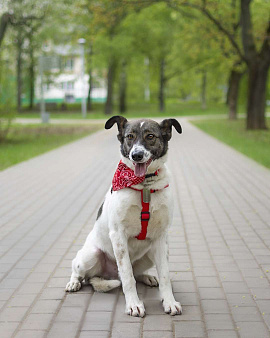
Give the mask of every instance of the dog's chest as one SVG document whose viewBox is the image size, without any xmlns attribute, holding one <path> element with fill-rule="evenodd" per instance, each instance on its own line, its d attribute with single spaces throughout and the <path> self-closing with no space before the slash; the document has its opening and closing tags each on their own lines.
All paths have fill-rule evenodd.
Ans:
<svg viewBox="0 0 270 338">
<path fill-rule="evenodd" d="M 150 203 L 149 202 L 150 219 L 148 223 L 147 230 L 147 238 L 154 239 L 160 236 L 163 231 L 167 228 L 170 221 L 170 213 L 169 202 L 166 194 L 162 191 L 151 194 Z M 126 207 L 122 209 L 123 215 L 122 219 L 122 223 L 124 230 L 128 236 L 137 236 L 141 231 L 142 224 L 141 223 L 141 213 L 142 209 L 141 196 L 140 192 L 136 192 L 131 195 L 129 201 L 131 203 L 126 204 Z"/>
</svg>

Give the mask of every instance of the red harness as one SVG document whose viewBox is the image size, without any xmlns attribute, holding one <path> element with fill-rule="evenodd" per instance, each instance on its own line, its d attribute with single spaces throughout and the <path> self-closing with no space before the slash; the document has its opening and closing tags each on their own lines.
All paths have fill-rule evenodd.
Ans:
<svg viewBox="0 0 270 338">
<path fill-rule="evenodd" d="M 125 188 L 129 188 L 133 190 L 141 192 L 141 202 L 142 206 L 141 215 L 141 232 L 135 237 L 139 240 L 145 240 L 147 233 L 147 229 L 150 218 L 150 210 L 149 212 L 150 206 L 151 194 L 161 190 L 161 189 L 156 190 L 150 189 L 136 189 L 131 186 L 144 182 L 145 178 L 158 175 L 158 171 L 152 174 L 146 175 L 145 177 L 139 178 L 135 176 L 133 170 L 127 166 L 121 161 L 120 161 L 112 182 L 112 191 L 116 191 Z M 167 188 L 169 185 L 168 183 L 163 189 Z"/>
<path fill-rule="evenodd" d="M 149 209 L 150 205 L 151 193 L 156 193 L 154 192 L 160 191 L 160 189 L 156 190 L 142 189 L 141 190 L 130 187 L 128 188 L 141 192 L 141 202 L 142 206 L 141 217 L 141 230 L 140 234 L 135 237 L 139 240 L 145 240 L 147 233 L 147 229 L 150 218 L 150 213 Z M 163 189 L 168 187 L 169 185 L 168 183 Z"/>
</svg>

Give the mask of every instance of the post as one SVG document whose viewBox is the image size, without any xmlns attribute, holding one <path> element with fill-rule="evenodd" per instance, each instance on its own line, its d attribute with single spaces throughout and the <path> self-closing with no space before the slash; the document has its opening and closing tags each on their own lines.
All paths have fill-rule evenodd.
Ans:
<svg viewBox="0 0 270 338">
<path fill-rule="evenodd" d="M 85 118 L 86 118 L 87 112 L 86 100 L 85 93 L 85 83 L 84 79 L 85 71 L 84 52 L 84 45 L 86 41 L 84 38 L 80 38 L 78 41 L 81 47 L 81 73 L 82 91 L 81 105 L 82 117 Z"/>
<path fill-rule="evenodd" d="M 40 82 L 40 105 L 41 119 L 42 123 L 48 123 L 49 121 L 49 117 L 50 117 L 49 113 L 46 113 L 46 107 L 44 97 L 44 93 L 43 74 L 43 67 L 44 59 L 42 55 L 39 58 L 39 64 Z"/>
<path fill-rule="evenodd" d="M 150 58 L 146 57 L 144 59 L 144 64 L 146 69 L 145 72 L 145 86 L 144 95 L 145 101 L 149 102 L 150 100 L 150 83 L 149 66 L 149 59 Z"/>
</svg>

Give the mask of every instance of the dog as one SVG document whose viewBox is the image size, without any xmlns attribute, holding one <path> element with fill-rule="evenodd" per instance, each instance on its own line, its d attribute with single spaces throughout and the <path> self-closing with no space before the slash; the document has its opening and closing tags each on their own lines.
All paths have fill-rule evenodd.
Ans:
<svg viewBox="0 0 270 338">
<path fill-rule="evenodd" d="M 125 296 L 126 304 L 126 313 L 132 316 L 144 317 L 145 311 L 143 302 L 139 299 L 136 288 L 136 280 L 152 287 L 159 285 L 160 294 L 163 306 L 165 312 L 172 315 L 179 315 L 183 312 L 180 303 L 175 300 L 173 293 L 169 276 L 167 235 L 169 226 L 172 221 L 173 201 L 169 179 L 169 172 L 165 163 L 167 158 L 168 143 L 172 136 L 172 126 L 178 133 L 182 133 L 182 127 L 176 119 L 165 119 L 160 124 L 152 120 L 146 119 L 132 122 L 121 116 L 113 116 L 105 124 L 105 129 L 111 129 L 115 123 L 118 128 L 118 140 L 120 141 L 121 159 L 112 181 L 112 186 L 107 193 L 104 201 L 99 210 L 93 230 L 89 234 L 83 247 L 72 262 L 72 276 L 66 287 L 67 292 L 79 291 L 83 280 L 90 283 L 96 292 L 106 292 L 121 285 Z M 158 272 L 159 282 L 156 277 L 144 273 L 155 264 Z"/>
</svg>

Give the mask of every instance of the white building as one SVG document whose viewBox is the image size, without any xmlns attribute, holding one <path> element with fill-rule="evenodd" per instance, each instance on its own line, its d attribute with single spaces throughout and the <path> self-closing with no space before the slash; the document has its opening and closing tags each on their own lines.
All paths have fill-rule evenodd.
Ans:
<svg viewBox="0 0 270 338">
<path fill-rule="evenodd" d="M 50 102 L 57 102 L 66 103 L 80 102 L 83 95 L 87 99 L 89 88 L 89 75 L 85 74 L 83 80 L 81 74 L 82 64 L 79 46 L 75 48 L 71 46 L 57 46 L 40 58 L 40 63 L 43 64 L 39 66 L 39 73 L 37 81 L 36 94 L 37 101 L 39 101 L 41 97 L 41 72 L 43 68 L 43 93 L 45 101 Z M 93 88 L 91 95 L 92 100 L 98 102 L 105 102 L 107 94 L 106 84 L 104 79 L 96 76 L 94 71 Z"/>
</svg>

